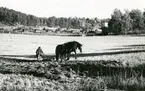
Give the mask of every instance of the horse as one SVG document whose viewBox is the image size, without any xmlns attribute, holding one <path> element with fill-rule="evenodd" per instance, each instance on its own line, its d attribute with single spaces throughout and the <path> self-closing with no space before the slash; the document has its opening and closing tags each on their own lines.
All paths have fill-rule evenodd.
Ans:
<svg viewBox="0 0 145 91">
<path fill-rule="evenodd" d="M 71 42 L 67 42 L 63 44 L 61 44 L 56 46 L 56 52 L 55 50 L 56 56 L 56 58 L 57 62 L 60 56 L 61 60 L 62 60 L 63 57 L 67 57 L 67 61 L 68 59 L 69 61 L 70 55 L 73 51 L 75 54 L 75 60 L 77 58 L 76 55 L 76 50 L 79 49 L 81 53 L 82 51 L 82 44 L 78 43 L 80 42 L 74 41 L 69 41 Z"/>
<path fill-rule="evenodd" d="M 61 61 L 62 61 L 63 57 L 66 56 L 65 53 L 65 51 L 63 47 L 65 45 L 62 44 L 60 44 L 56 46 L 55 52 L 56 56 L 56 60 L 58 61 L 60 57 Z"/>
</svg>

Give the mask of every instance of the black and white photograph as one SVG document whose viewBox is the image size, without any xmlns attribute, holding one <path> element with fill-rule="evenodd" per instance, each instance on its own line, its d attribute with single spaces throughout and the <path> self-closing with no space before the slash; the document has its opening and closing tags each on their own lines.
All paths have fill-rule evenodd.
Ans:
<svg viewBox="0 0 145 91">
<path fill-rule="evenodd" d="M 145 0 L 0 0 L 0 91 L 145 91 Z"/>
</svg>

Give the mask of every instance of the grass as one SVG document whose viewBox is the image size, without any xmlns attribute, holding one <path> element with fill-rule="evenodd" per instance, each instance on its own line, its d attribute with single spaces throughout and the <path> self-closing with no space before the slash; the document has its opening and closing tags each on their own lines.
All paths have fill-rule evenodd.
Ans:
<svg viewBox="0 0 145 91">
<path fill-rule="evenodd" d="M 28 75 L 12 74 L 4 74 L 6 75 L 0 74 L 1 79 L 0 84 L 0 90 L 3 91 L 144 91 L 145 87 L 145 78 L 143 77 L 137 77 L 125 78 L 121 76 L 114 76 L 110 77 L 106 76 L 102 77 L 103 76 L 99 76 L 95 78 L 86 77 L 84 78 L 78 78 L 71 80 L 69 81 L 71 82 L 62 82 L 64 83 L 57 81 L 51 80 L 44 78 L 36 77 Z"/>
<path fill-rule="evenodd" d="M 143 52 L 141 53 L 122 54 L 112 55 L 108 55 L 100 56 L 95 60 L 91 60 L 87 59 L 83 61 L 73 61 L 73 60 L 65 62 L 60 63 L 52 61 L 38 62 L 19 62 L 14 60 L 9 60 L 1 59 L 0 62 L 0 79 L 1 77 L 0 84 L 0 90 L 7 91 L 144 91 L 145 89 L 145 70 L 144 57 L 145 53 Z"/>
<path fill-rule="evenodd" d="M 63 88 L 57 86 L 61 86 L 58 82 L 54 81 L 51 81 L 45 78 L 40 78 L 28 75 L 12 74 L 4 74 L 6 75 L 0 74 L 1 79 L 0 84 L 0 91 L 62 91 Z"/>
<path fill-rule="evenodd" d="M 33 75 L 39 77 L 45 77 L 45 78 L 57 80 L 60 79 L 61 76 L 70 76 L 68 75 L 72 72 L 68 72 L 65 68 L 64 70 L 57 62 L 10 62 L 2 61 L 1 59 L 0 68 L 0 72 L 4 74 L 22 74 Z M 63 72 L 65 73 L 62 73 Z"/>
<path fill-rule="evenodd" d="M 121 90 L 130 91 L 144 91 L 145 89 L 145 78 L 143 76 L 139 76 L 135 75 L 131 77 L 127 77 L 119 75 L 115 75 L 117 76 L 106 77 L 104 78 L 105 82 L 106 83 L 108 88 L 111 88 L 116 89 L 116 88 Z"/>
<path fill-rule="evenodd" d="M 130 53 L 124 54 L 126 53 L 120 54 L 106 55 L 97 56 L 85 57 L 80 57 L 76 60 L 83 61 L 81 60 L 86 61 L 98 61 L 102 60 L 107 61 L 114 61 L 122 63 L 123 66 L 133 66 L 145 63 L 145 52 L 141 52 L 137 53 Z M 74 61 L 73 57 L 71 60 L 72 61 Z"/>
<path fill-rule="evenodd" d="M 101 79 L 93 79 L 89 78 L 85 79 L 84 78 L 72 80 L 74 81 L 70 83 L 61 83 L 57 81 L 52 81 L 45 78 L 40 78 L 32 76 L 25 75 L 5 74 L 7 75 L 0 74 L 1 79 L 0 84 L 0 90 L 3 91 L 97 91 L 101 89 L 104 89 L 105 86 Z"/>
</svg>

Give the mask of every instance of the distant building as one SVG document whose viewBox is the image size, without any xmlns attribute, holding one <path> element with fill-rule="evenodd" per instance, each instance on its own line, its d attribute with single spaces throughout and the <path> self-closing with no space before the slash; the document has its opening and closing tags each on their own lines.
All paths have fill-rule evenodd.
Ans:
<svg viewBox="0 0 145 91">
<path fill-rule="evenodd" d="M 13 33 L 28 33 L 29 32 L 29 28 L 24 26 L 19 26 L 17 27 L 13 27 Z"/>
<path fill-rule="evenodd" d="M 33 32 L 36 33 L 46 33 L 46 30 L 40 29 L 34 29 Z"/>
<path fill-rule="evenodd" d="M 52 31 L 50 32 L 55 32 L 61 27 L 45 27 L 45 31 L 49 32 Z M 43 29 L 44 31 L 44 28 Z"/>
<path fill-rule="evenodd" d="M 93 31 L 97 34 L 95 35 L 100 34 L 102 33 L 102 30 L 100 26 L 96 25 L 97 26 L 93 27 L 91 31 Z"/>
<path fill-rule="evenodd" d="M 73 33 L 80 33 L 82 29 L 71 29 L 69 30 Z"/>
<path fill-rule="evenodd" d="M 108 27 L 108 22 L 105 22 L 104 26 L 105 24 L 105 27 Z"/>
<path fill-rule="evenodd" d="M 95 36 L 96 34 L 96 32 L 94 31 L 88 31 L 86 34 L 86 36 Z"/>
</svg>

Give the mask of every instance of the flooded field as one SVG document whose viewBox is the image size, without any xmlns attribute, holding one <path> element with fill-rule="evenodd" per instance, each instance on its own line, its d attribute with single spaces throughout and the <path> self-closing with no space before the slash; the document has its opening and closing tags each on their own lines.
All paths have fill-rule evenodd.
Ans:
<svg viewBox="0 0 145 91">
<path fill-rule="evenodd" d="M 83 53 L 99 53 L 111 51 L 128 50 L 132 50 L 131 46 L 136 45 L 144 45 L 145 43 L 145 38 L 144 36 L 140 37 L 134 36 L 136 37 L 124 36 L 102 36 L 84 37 L 86 36 L 78 37 L 74 36 L 76 37 L 56 36 L 50 36 L 32 35 L 28 35 L 10 34 L 0 34 L 0 55 L 34 55 L 36 50 L 38 46 L 41 46 L 45 54 L 54 54 L 55 49 L 56 45 L 70 41 L 76 40 L 77 41 L 83 44 Z"/>
</svg>

